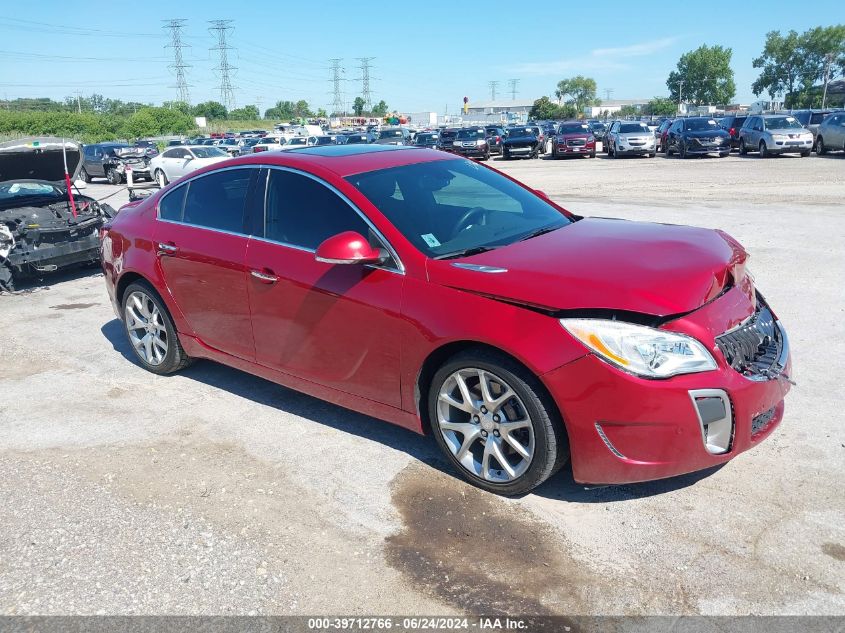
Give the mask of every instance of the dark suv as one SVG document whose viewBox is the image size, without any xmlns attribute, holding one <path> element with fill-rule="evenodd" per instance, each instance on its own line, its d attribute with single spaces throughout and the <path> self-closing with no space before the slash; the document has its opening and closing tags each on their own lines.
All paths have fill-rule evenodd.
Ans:
<svg viewBox="0 0 845 633">
<path fill-rule="evenodd" d="M 490 153 L 500 155 L 502 154 L 502 145 L 505 133 L 503 128 L 496 126 L 487 126 L 485 129 L 488 144 L 490 148 Z"/>
<path fill-rule="evenodd" d="M 80 171 L 80 177 L 84 182 L 89 182 L 96 177 L 105 177 L 109 183 L 116 185 L 126 181 L 126 171 L 132 171 L 134 179 L 144 178 L 142 179 L 152 180 L 149 168 L 150 157 L 145 147 L 134 147 L 124 143 L 111 142 L 87 145 L 83 149 L 83 165 Z"/>
<path fill-rule="evenodd" d="M 433 149 L 437 149 L 440 137 L 439 132 L 432 132 L 426 131 L 424 132 L 418 132 L 414 138 L 413 145 L 420 147 L 424 147 Z"/>
<path fill-rule="evenodd" d="M 719 125 L 730 135 L 730 143 L 731 149 L 738 149 L 739 145 L 739 132 L 746 120 L 748 115 L 742 114 L 744 115 L 729 115 L 722 118 Z"/>
<path fill-rule="evenodd" d="M 456 154 L 467 157 L 476 158 L 480 160 L 489 160 L 490 156 L 490 149 L 486 135 L 486 130 L 481 127 L 472 127 L 459 129 L 453 147 Z"/>
<path fill-rule="evenodd" d="M 449 152 L 454 152 L 454 143 L 458 133 L 457 129 L 446 128 L 441 131 L 438 147 L 441 150 Z"/>
<path fill-rule="evenodd" d="M 533 125 L 526 125 L 522 126 L 513 126 L 508 128 L 507 132 L 508 134 L 503 143 L 503 158 L 509 161 L 512 157 L 523 156 L 529 158 L 538 158 L 539 154 L 543 152 L 545 142 L 544 137 L 539 126 Z"/>
</svg>

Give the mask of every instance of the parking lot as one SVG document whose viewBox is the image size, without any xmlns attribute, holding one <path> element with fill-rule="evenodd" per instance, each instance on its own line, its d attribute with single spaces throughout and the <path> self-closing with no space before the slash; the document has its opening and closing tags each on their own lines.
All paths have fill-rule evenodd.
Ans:
<svg viewBox="0 0 845 633">
<path fill-rule="evenodd" d="M 0 298 L 0 386 L 0 507 L 0 614 L 318 614 L 548 613 L 553 614 L 841 614 L 845 609 L 845 432 L 841 405 L 845 352 L 845 313 L 842 287 L 845 276 L 845 156 L 711 159 L 643 158 L 610 159 L 601 154 L 595 159 L 491 161 L 492 165 L 541 190 L 576 214 L 723 228 L 747 246 L 754 278 L 789 332 L 797 385 L 787 398 L 785 421 L 770 439 L 717 470 L 646 484 L 587 489 L 574 483 L 567 468 L 532 494 L 515 500 L 496 497 L 465 484 L 451 472 L 431 440 L 222 366 L 203 361 L 170 378 L 155 376 L 135 364 L 98 270 L 84 269 L 51 277 Z M 118 189 L 97 180 L 84 193 L 100 198 Z M 107 201 L 117 207 L 128 199 L 124 190 Z"/>
</svg>

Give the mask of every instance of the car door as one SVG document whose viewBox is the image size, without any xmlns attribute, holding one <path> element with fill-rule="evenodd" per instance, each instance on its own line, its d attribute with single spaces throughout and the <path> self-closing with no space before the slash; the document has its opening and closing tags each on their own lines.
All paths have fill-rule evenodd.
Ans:
<svg viewBox="0 0 845 633">
<path fill-rule="evenodd" d="M 753 117 L 751 124 L 748 128 L 745 140 L 746 145 L 750 148 L 756 148 L 759 141 L 760 132 L 762 131 L 762 120 L 758 117 Z"/>
<path fill-rule="evenodd" d="M 165 194 L 159 202 L 154 241 L 160 274 L 173 300 L 183 314 L 195 336 L 210 347 L 246 360 L 254 360 L 255 355 L 244 259 L 249 238 L 244 227 L 244 215 L 251 184 L 260 171 L 256 168 L 242 167 L 209 172 L 180 185 Z"/>
<path fill-rule="evenodd" d="M 199 167 L 195 162 L 196 158 L 192 151 L 187 148 L 180 148 L 171 159 L 169 167 L 173 174 L 172 178 L 177 179 L 184 176 Z"/>
<path fill-rule="evenodd" d="M 827 127 L 830 133 L 826 133 L 823 138 L 826 145 L 835 150 L 840 149 L 845 149 L 845 115 L 835 115 L 835 119 L 830 122 Z"/>
<path fill-rule="evenodd" d="M 383 241 L 353 205 L 334 188 L 306 173 L 280 168 L 269 168 L 267 182 L 265 220 L 262 235 L 251 240 L 247 251 L 248 285 L 257 363 L 326 386 L 395 407 L 401 405 L 399 374 L 401 317 L 400 306 L 404 278 L 397 261 L 391 260 L 381 266 L 324 263 L 315 260 L 315 250 L 326 238 L 352 229 L 383 247 Z"/>
<path fill-rule="evenodd" d="M 103 162 L 105 157 L 104 151 L 102 147 L 96 145 L 91 147 L 91 161 L 86 163 L 86 170 L 90 176 L 104 176 L 105 174 Z"/>
</svg>

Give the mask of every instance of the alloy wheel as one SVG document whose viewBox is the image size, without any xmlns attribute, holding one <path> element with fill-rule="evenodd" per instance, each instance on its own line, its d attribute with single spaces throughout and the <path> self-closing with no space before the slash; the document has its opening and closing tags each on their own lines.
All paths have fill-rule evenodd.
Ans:
<svg viewBox="0 0 845 633">
<path fill-rule="evenodd" d="M 442 437 L 458 463 L 472 475 L 494 483 L 512 482 L 522 476 L 528 469 L 534 456 L 535 444 L 533 424 L 527 409 L 513 388 L 492 372 L 478 368 L 465 368 L 454 372 L 442 383 L 437 401 L 437 423 Z"/>
<path fill-rule="evenodd" d="M 168 352 L 169 342 L 164 320 L 158 307 L 150 296 L 140 291 L 134 291 L 128 298 L 125 304 L 125 321 L 128 335 L 137 355 L 146 363 L 153 366 L 158 366 L 163 362 Z"/>
<path fill-rule="evenodd" d="M 159 186 L 161 189 L 167 185 L 167 179 L 163 171 L 160 169 L 156 171 L 156 179 Z"/>
</svg>

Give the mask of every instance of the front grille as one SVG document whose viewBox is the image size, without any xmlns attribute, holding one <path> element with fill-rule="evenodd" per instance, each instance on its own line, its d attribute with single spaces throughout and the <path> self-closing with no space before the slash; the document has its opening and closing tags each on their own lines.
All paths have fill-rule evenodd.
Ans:
<svg viewBox="0 0 845 633">
<path fill-rule="evenodd" d="M 763 431 L 768 426 L 775 416 L 776 407 L 772 407 L 772 408 L 756 416 L 752 419 L 751 432 L 752 437 Z"/>
<path fill-rule="evenodd" d="M 727 362 L 734 370 L 748 377 L 756 377 L 773 378 L 783 370 L 779 363 L 784 344 L 782 335 L 773 315 L 767 306 L 760 300 L 757 311 L 738 327 L 717 337 L 715 341 Z"/>
<path fill-rule="evenodd" d="M 568 139 L 567 141 L 567 145 L 570 146 L 576 147 L 577 146 L 585 146 L 586 144 L 586 139 Z"/>
</svg>

